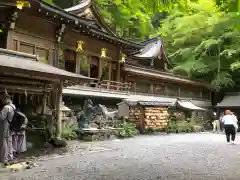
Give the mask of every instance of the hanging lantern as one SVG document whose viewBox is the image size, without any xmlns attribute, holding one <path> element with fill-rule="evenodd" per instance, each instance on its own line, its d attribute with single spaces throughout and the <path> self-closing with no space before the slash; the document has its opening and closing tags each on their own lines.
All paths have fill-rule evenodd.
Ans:
<svg viewBox="0 0 240 180">
<path fill-rule="evenodd" d="M 22 10 L 24 6 L 25 7 L 30 8 L 31 6 L 29 1 L 25 0 L 17 0 L 16 2 L 16 6 L 17 8 Z"/>
<path fill-rule="evenodd" d="M 78 42 L 77 40 L 77 45 L 76 52 L 80 52 L 83 51 L 83 44 L 84 42 L 80 40 Z"/>
<path fill-rule="evenodd" d="M 126 55 L 122 53 L 121 56 L 121 60 L 120 61 L 121 63 L 125 63 Z"/>
<path fill-rule="evenodd" d="M 105 58 L 106 56 L 107 49 L 106 48 L 102 48 L 101 51 L 101 58 Z"/>
</svg>

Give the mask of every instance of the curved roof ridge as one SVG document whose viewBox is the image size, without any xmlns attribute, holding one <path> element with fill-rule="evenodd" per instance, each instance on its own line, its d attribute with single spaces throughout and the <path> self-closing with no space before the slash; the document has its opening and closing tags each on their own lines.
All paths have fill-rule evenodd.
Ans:
<svg viewBox="0 0 240 180">
<path fill-rule="evenodd" d="M 68 12 L 74 11 L 77 11 L 83 9 L 85 10 L 87 8 L 92 4 L 92 0 L 82 0 L 81 2 L 69 8 L 63 9 Z"/>
<path fill-rule="evenodd" d="M 101 24 L 104 29 L 109 33 L 117 37 L 118 37 L 112 30 L 106 22 L 99 13 L 97 9 L 96 4 L 95 6 L 93 2 L 91 8 L 92 9 L 92 13 L 93 13 L 98 23 Z"/>
<path fill-rule="evenodd" d="M 109 33 L 116 36 L 116 35 L 105 21 L 101 16 L 98 11 L 97 7 L 94 5 L 93 0 L 82 0 L 80 3 L 69 8 L 65 9 L 63 9 L 67 12 L 74 14 L 78 14 L 79 17 L 83 16 L 87 13 L 86 10 L 87 8 L 91 9 L 91 11 L 96 20 L 97 25 L 103 30 L 104 30 Z"/>
</svg>

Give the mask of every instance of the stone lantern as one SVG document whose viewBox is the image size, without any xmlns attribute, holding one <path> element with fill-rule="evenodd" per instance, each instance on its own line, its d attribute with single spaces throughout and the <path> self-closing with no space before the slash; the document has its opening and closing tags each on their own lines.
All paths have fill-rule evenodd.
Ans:
<svg viewBox="0 0 240 180">
<path fill-rule="evenodd" d="M 73 111 L 69 108 L 66 106 L 65 107 L 65 103 L 62 101 L 60 105 L 60 115 L 62 122 L 62 127 L 66 127 L 68 125 L 76 125 L 77 127 L 77 122 L 76 118 L 72 113 Z"/>
</svg>

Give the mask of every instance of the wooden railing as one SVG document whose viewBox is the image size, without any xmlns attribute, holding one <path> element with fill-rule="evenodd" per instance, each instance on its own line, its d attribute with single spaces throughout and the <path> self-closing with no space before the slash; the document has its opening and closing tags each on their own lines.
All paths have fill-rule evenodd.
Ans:
<svg viewBox="0 0 240 180">
<path fill-rule="evenodd" d="M 127 92 L 129 91 L 131 87 L 131 83 L 126 83 L 115 81 L 104 80 L 100 82 L 91 82 L 89 86 L 94 88 L 95 86 L 95 88 L 104 89 L 112 90 L 116 91 Z"/>
</svg>

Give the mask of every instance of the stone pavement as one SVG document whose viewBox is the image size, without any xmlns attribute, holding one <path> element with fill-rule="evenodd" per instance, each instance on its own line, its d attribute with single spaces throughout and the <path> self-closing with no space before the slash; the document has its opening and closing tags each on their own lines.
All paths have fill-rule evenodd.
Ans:
<svg viewBox="0 0 240 180">
<path fill-rule="evenodd" d="M 240 134 L 237 138 L 238 145 L 226 145 L 224 134 L 200 133 L 191 134 L 139 136 L 135 138 L 118 141 L 96 142 L 93 143 L 95 150 L 91 150 L 87 149 L 79 151 L 75 150 L 74 154 L 70 154 L 56 158 L 45 159 L 42 161 L 36 161 L 38 167 L 23 172 L 7 173 L 1 173 L 0 180 L 77 180 L 116 180 L 120 179 L 129 180 L 157 180 L 161 179 L 172 180 L 240 180 Z"/>
</svg>

